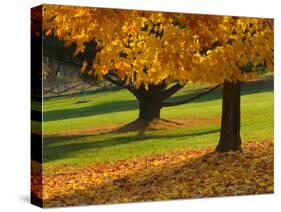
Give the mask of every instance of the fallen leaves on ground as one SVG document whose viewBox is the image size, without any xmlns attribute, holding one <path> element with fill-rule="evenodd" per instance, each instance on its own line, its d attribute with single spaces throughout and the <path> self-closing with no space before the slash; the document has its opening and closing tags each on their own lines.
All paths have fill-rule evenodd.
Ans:
<svg viewBox="0 0 281 212">
<path fill-rule="evenodd" d="M 179 151 L 165 154 L 161 154 L 140 158 L 125 160 L 120 160 L 113 163 L 107 163 L 90 166 L 82 169 L 76 168 L 65 168 L 52 171 L 43 175 L 43 198 L 45 207 L 90 204 L 98 204 L 142 201 L 208 197 L 252 194 L 273 193 L 273 142 L 269 140 L 260 142 L 247 142 L 243 147 L 244 151 L 242 153 L 236 152 L 223 153 L 223 154 L 216 153 L 210 148 Z"/>
<path fill-rule="evenodd" d="M 42 179 L 42 165 L 39 163 L 33 160 L 31 162 L 32 169 L 31 167 L 31 192 L 32 198 L 35 198 L 42 199 Z"/>
</svg>

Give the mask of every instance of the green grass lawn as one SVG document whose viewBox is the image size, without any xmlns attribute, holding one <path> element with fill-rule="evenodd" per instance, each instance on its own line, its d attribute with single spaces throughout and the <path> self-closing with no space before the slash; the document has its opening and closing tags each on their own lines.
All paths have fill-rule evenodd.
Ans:
<svg viewBox="0 0 281 212">
<path fill-rule="evenodd" d="M 180 127 L 167 130 L 148 131 L 143 135 L 139 136 L 138 132 L 120 133 L 103 133 L 95 135 L 63 136 L 65 137 L 51 136 L 53 135 L 68 132 L 100 127 L 107 127 L 120 125 L 128 123 L 136 119 L 138 115 L 138 104 L 135 98 L 126 90 L 122 89 L 117 91 L 111 91 L 97 92 L 87 95 L 88 102 L 82 103 L 77 103 L 84 97 L 80 96 L 64 97 L 49 99 L 44 101 L 44 120 L 43 129 L 45 137 L 44 140 L 44 168 L 55 167 L 65 165 L 83 166 L 99 162 L 111 161 L 133 157 L 165 152 L 185 148 L 196 148 L 201 147 L 214 146 L 218 143 L 220 126 L 219 120 L 221 113 L 221 99 L 222 93 L 221 89 L 215 91 L 191 103 L 179 106 L 161 109 L 161 114 L 162 118 L 175 120 L 179 119 L 186 120 L 186 124 Z M 252 141 L 260 141 L 266 139 L 273 139 L 273 81 L 270 80 L 263 83 L 252 84 L 243 86 L 242 90 L 241 109 L 241 134 L 243 142 Z M 187 86 L 175 95 L 170 101 L 175 101 L 189 97 L 199 92 L 202 87 L 199 85 Z M 273 78 L 270 74 L 267 78 Z M 204 123 L 199 121 L 203 119 Z"/>
</svg>

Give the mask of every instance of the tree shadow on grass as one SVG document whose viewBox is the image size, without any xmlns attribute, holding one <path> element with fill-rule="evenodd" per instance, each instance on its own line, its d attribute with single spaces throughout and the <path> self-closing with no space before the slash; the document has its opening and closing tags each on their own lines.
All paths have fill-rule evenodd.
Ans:
<svg viewBox="0 0 281 212">
<path fill-rule="evenodd" d="M 137 100 L 118 100 L 112 99 L 112 101 L 103 103 L 97 105 L 80 108 L 70 109 L 63 109 L 57 110 L 47 111 L 43 113 L 44 120 L 45 122 L 59 120 L 81 117 L 93 116 L 103 114 L 108 114 L 118 112 L 130 111 L 138 109 L 138 104 Z M 273 91 L 273 75 L 262 80 L 249 82 L 242 85 L 241 95 L 248 95 L 254 93 Z M 171 97 L 167 102 L 175 102 L 191 98 L 192 97 L 202 91 L 202 89 L 195 89 L 190 91 L 190 90 L 183 94 Z M 222 89 L 220 88 L 207 95 L 197 99 L 193 102 L 204 102 L 214 100 L 221 99 L 222 93 Z"/>
<path fill-rule="evenodd" d="M 78 136 L 72 137 L 74 136 L 68 137 L 54 137 L 44 140 L 44 161 L 45 163 L 61 159 L 71 158 L 72 153 L 81 151 L 86 150 L 91 150 L 98 151 L 103 149 L 120 145 L 125 145 L 127 144 L 140 142 L 151 139 L 161 139 L 165 140 L 175 138 L 194 137 L 198 136 L 207 135 L 219 132 L 219 129 L 215 129 L 206 131 L 199 132 L 195 132 L 183 134 L 175 135 L 150 135 L 140 134 L 128 135 L 116 137 L 115 136 L 107 139 L 95 140 L 98 135 L 90 136 Z M 87 137 L 91 138 L 96 141 L 80 142 L 80 138 Z M 69 143 L 63 143 L 68 139 L 73 139 L 70 141 L 66 141 Z"/>
<path fill-rule="evenodd" d="M 66 109 L 47 111 L 43 113 L 44 121 L 44 122 L 60 120 L 82 117 L 93 116 L 103 114 L 108 114 L 116 112 L 120 112 L 134 110 L 138 108 L 137 101 L 133 100 L 119 100 L 117 101 L 107 102 L 96 105 L 72 109 Z"/>
</svg>

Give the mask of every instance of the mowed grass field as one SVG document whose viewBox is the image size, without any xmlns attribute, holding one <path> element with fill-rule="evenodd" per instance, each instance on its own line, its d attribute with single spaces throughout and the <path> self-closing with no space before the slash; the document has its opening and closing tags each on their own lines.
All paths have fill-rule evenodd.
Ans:
<svg viewBox="0 0 281 212">
<path fill-rule="evenodd" d="M 162 108 L 161 113 L 161 118 L 176 122 L 181 124 L 174 128 L 147 131 L 141 135 L 137 132 L 118 133 L 109 131 L 135 120 L 138 115 L 138 104 L 134 96 L 125 89 L 114 91 L 104 91 L 94 92 L 86 96 L 87 102 L 79 103 L 83 99 L 82 95 L 54 98 L 44 100 L 44 122 L 43 126 L 44 138 L 44 169 L 53 168 L 63 166 L 76 166 L 81 167 L 89 165 L 108 161 L 112 162 L 118 160 L 122 160 L 134 157 L 141 157 L 153 154 L 163 153 L 180 149 L 188 149 L 206 147 L 214 147 L 218 144 L 219 136 L 222 98 L 222 89 L 219 89 L 191 103 L 186 104 L 174 107 Z M 257 142 L 269 139 L 273 139 L 273 75 L 267 75 L 262 77 L 257 81 L 248 83 L 242 86 L 241 105 L 241 134 L 243 142 Z M 188 85 L 172 97 L 169 101 L 175 101 L 193 96 L 202 91 L 207 86 L 193 85 Z"/>
</svg>

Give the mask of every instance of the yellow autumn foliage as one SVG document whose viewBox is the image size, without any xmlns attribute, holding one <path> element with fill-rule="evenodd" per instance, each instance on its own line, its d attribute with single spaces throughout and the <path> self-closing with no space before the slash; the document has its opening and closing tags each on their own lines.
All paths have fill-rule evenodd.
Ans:
<svg viewBox="0 0 281 212">
<path fill-rule="evenodd" d="M 137 89 L 141 83 L 145 85 L 151 84 L 168 83 L 177 81 L 184 85 L 187 81 L 200 82 L 222 83 L 226 80 L 231 81 L 246 81 L 257 76 L 257 66 L 263 66 L 269 71 L 273 71 L 273 19 L 202 15 L 126 10 L 50 5 L 43 5 L 43 27 L 46 35 L 53 33 L 69 45 L 73 43 L 77 44 L 76 54 L 84 51 L 86 43 L 95 39 L 100 49 L 95 58 L 88 66 L 95 70 L 91 72 L 101 78 L 110 70 L 114 70 L 121 80 L 134 84 Z M 251 70 L 241 71 L 246 65 Z M 119 56 L 121 52 L 127 56 Z"/>
</svg>

